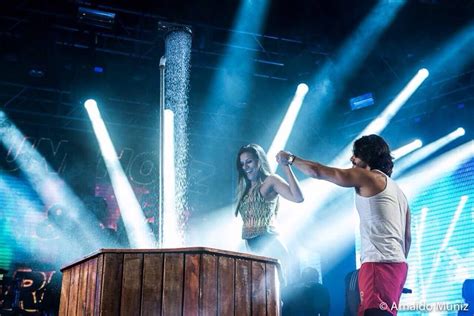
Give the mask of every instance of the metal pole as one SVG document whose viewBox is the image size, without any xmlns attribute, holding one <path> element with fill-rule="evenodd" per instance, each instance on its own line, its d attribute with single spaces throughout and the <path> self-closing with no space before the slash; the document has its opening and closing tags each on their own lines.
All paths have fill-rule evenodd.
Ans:
<svg viewBox="0 0 474 316">
<path fill-rule="evenodd" d="M 164 207 L 164 199 L 163 201 L 164 193 L 163 165 L 164 141 L 164 127 L 163 123 L 164 119 L 165 101 L 165 75 L 166 59 L 163 55 L 160 60 L 159 66 L 160 70 L 160 91 L 159 114 L 159 152 L 158 156 L 159 172 L 158 176 L 159 182 L 159 193 L 158 197 L 159 201 L 157 221 L 155 225 L 157 229 L 157 236 L 158 247 L 163 247 L 163 229 Z"/>
</svg>

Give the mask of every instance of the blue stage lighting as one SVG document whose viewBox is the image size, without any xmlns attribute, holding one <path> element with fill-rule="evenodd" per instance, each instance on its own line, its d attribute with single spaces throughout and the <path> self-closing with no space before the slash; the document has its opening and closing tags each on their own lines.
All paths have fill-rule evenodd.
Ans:
<svg viewBox="0 0 474 316">
<path fill-rule="evenodd" d="M 104 68 L 100 66 L 95 66 L 93 69 L 95 73 L 102 73 L 104 72 Z"/>
<path fill-rule="evenodd" d="M 115 19 L 115 13 L 98 10 L 84 7 L 79 7 L 77 15 L 79 22 L 90 25 L 103 28 L 112 29 L 114 25 Z"/>
<path fill-rule="evenodd" d="M 366 94 L 356 97 L 350 99 L 350 104 L 351 110 L 355 110 L 367 107 L 373 105 L 375 102 L 372 93 L 366 93 Z"/>
</svg>

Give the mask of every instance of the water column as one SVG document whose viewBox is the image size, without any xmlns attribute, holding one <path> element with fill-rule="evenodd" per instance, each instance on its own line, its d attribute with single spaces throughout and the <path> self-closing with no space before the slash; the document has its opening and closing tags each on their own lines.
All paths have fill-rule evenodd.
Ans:
<svg viewBox="0 0 474 316">
<path fill-rule="evenodd" d="M 174 142 L 175 192 L 174 210 L 168 209 L 164 206 L 163 212 L 164 216 L 162 225 L 163 233 L 163 247 L 175 247 L 182 246 L 184 241 L 184 227 L 185 223 L 183 214 L 187 208 L 187 181 L 188 145 L 187 125 L 188 111 L 188 98 L 189 88 L 192 33 L 190 27 L 183 25 L 164 23 L 159 23 L 159 29 L 165 33 L 165 54 L 166 64 L 165 68 L 164 93 L 165 101 L 164 103 L 165 111 L 172 110 L 174 119 Z M 163 180 L 163 184 L 166 188 L 167 181 L 166 176 Z M 170 221 L 166 221 L 170 216 L 175 217 Z"/>
</svg>

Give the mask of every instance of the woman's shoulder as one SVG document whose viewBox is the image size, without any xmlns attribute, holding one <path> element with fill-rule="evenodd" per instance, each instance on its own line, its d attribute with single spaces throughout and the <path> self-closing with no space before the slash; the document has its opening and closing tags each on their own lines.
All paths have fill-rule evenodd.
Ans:
<svg viewBox="0 0 474 316">
<path fill-rule="evenodd" d="M 284 181 L 282 177 L 277 174 L 271 174 L 269 175 L 268 175 L 263 183 L 263 184 L 267 183 L 272 184 L 276 182 L 280 182 Z"/>
<path fill-rule="evenodd" d="M 262 195 L 266 200 L 275 198 L 277 194 L 274 191 L 274 187 L 275 183 L 277 183 L 283 181 L 281 177 L 275 174 L 271 174 L 266 177 L 266 178 L 261 185 L 260 190 L 260 191 Z"/>
</svg>

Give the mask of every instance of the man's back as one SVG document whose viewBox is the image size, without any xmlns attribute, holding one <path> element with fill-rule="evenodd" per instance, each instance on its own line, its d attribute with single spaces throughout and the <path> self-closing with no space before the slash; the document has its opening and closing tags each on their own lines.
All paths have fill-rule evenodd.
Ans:
<svg viewBox="0 0 474 316">
<path fill-rule="evenodd" d="M 361 242 L 361 262 L 405 262 L 405 236 L 407 221 L 408 204 L 405 196 L 396 183 L 386 175 L 386 186 L 384 190 L 373 196 L 369 197 L 363 197 L 356 193 L 356 207 L 360 216 Z M 373 171 L 378 172 L 383 173 L 379 171 Z"/>
</svg>

